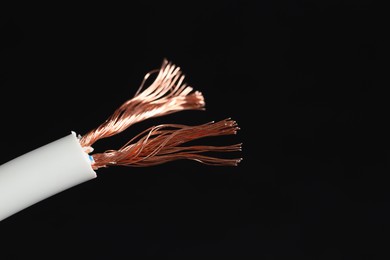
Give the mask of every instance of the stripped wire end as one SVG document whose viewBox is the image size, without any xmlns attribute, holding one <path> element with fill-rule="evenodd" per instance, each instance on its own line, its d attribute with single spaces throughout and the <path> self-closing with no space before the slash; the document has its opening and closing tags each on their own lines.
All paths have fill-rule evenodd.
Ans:
<svg viewBox="0 0 390 260">
<path fill-rule="evenodd" d="M 180 111 L 187 110 L 204 110 L 205 102 L 202 93 L 198 91 L 193 91 L 193 88 L 184 83 L 184 76 L 179 67 L 165 60 L 159 70 L 154 70 L 148 73 L 145 77 L 134 97 L 127 101 L 114 112 L 112 116 L 108 118 L 105 122 L 85 135 L 81 137 L 80 144 L 84 147 L 92 146 L 98 140 L 112 136 L 122 132 L 132 125 L 139 122 L 147 119 L 170 114 Z M 158 73 L 156 78 L 150 86 L 144 89 L 145 84 L 150 75 Z"/>
<path fill-rule="evenodd" d="M 211 146 L 202 145 L 184 146 L 188 142 L 206 137 L 236 134 L 239 129 L 236 122 L 229 118 L 218 122 L 212 122 L 197 126 L 190 126 L 175 124 L 166 124 L 152 127 L 136 136 L 118 150 L 109 150 L 105 152 L 91 155 L 91 166 L 95 169 L 116 165 L 139 167 L 158 165 L 167 162 L 184 159 L 194 160 L 205 164 L 219 166 L 236 166 L 242 159 L 233 159 L 219 158 L 209 155 L 214 152 L 230 152 L 241 151 L 243 145 Z M 146 74 L 138 90 L 133 98 L 127 101 L 121 106 L 102 124 L 79 139 L 80 144 L 89 155 L 92 145 L 98 140 L 112 136 L 122 132 L 132 125 L 146 119 L 165 115 L 184 110 L 204 110 L 205 103 L 202 93 L 198 91 L 193 91 L 193 88 L 184 83 L 184 77 L 180 68 L 165 60 L 159 70 L 154 70 Z M 158 73 L 153 83 L 144 89 L 150 75 Z"/>
<path fill-rule="evenodd" d="M 96 169 L 115 165 L 141 167 L 157 165 L 176 160 L 187 159 L 197 161 L 204 164 L 219 166 L 237 166 L 242 159 L 231 159 L 219 158 L 208 155 L 204 155 L 204 153 L 215 152 L 232 152 L 241 151 L 243 144 L 237 144 L 225 146 L 208 146 L 204 145 L 182 146 L 191 141 L 206 137 L 236 134 L 239 129 L 235 121 L 229 119 L 216 122 L 212 122 L 197 126 L 191 126 L 171 124 L 155 126 L 148 129 L 132 139 L 128 143 L 118 150 L 112 150 L 92 155 L 94 159 L 93 168 Z"/>
</svg>

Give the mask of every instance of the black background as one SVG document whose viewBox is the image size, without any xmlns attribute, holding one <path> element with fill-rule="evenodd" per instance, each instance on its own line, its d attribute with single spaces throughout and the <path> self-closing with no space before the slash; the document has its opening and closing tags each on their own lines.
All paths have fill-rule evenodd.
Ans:
<svg viewBox="0 0 390 260">
<path fill-rule="evenodd" d="M 298 256 L 313 259 L 343 259 L 349 256 L 358 259 L 377 255 L 388 245 L 389 199 L 387 176 L 389 172 L 389 97 L 386 91 L 383 40 L 386 33 L 380 8 L 367 1 L 299 1 L 247 1 L 160 3 L 131 1 L 127 6 L 35 6 L 0 10 L 1 48 L 0 52 L 1 112 L 1 164 L 67 134 L 72 130 L 83 134 L 103 121 L 121 104 L 134 94 L 144 74 L 155 68 L 166 58 L 181 66 L 190 85 L 203 92 L 207 103 L 207 112 L 189 111 L 141 122 L 120 135 L 95 144 L 95 151 L 117 148 L 134 135 L 150 126 L 163 123 L 176 123 L 194 125 L 230 117 L 237 120 L 242 129 L 237 136 L 204 140 L 213 144 L 244 143 L 243 160 L 239 167 L 210 167 L 186 160 L 148 168 L 111 168 L 99 170 L 97 179 L 75 187 L 35 205 L 5 220 L 0 223 L 0 249 L 2 259 L 65 255 L 109 259 L 125 256 L 149 255 L 204 256 L 261 256 L 266 259 L 282 256 Z"/>
</svg>

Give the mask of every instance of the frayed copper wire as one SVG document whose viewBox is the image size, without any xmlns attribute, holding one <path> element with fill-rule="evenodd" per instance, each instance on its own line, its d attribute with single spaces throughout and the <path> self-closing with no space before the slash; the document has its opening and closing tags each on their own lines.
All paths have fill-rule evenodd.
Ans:
<svg viewBox="0 0 390 260">
<path fill-rule="evenodd" d="M 202 145 L 182 146 L 184 144 L 194 140 L 206 137 L 236 134 L 239 129 L 235 121 L 227 119 L 217 123 L 213 122 L 198 126 L 189 126 L 173 124 L 169 124 L 152 127 L 139 134 L 118 150 L 112 150 L 92 155 L 92 166 L 95 170 L 104 167 L 118 165 L 139 167 L 156 165 L 175 160 L 184 159 L 194 160 L 205 164 L 221 166 L 236 166 L 242 159 L 231 159 L 217 158 L 203 153 L 216 152 L 232 152 L 241 150 L 241 144 L 225 146 L 206 146 Z M 94 151 L 91 146 L 100 139 L 109 137 L 119 133 L 136 123 L 146 119 L 169 114 L 183 110 L 203 110 L 205 103 L 202 94 L 188 86 L 184 83 L 184 76 L 178 67 L 165 60 L 159 70 L 154 70 L 145 75 L 144 79 L 134 97 L 126 102 L 120 107 L 101 125 L 80 138 L 80 143 L 87 153 Z M 158 73 L 156 78 L 150 86 L 144 89 L 147 80 L 153 73 Z"/>
<path fill-rule="evenodd" d="M 99 168 L 116 165 L 140 167 L 158 165 L 175 160 L 186 159 L 197 161 L 205 164 L 217 166 L 235 166 L 243 159 L 230 159 L 218 158 L 202 154 L 206 152 L 228 152 L 241 151 L 241 144 L 225 146 L 203 146 L 199 145 L 189 146 L 181 146 L 186 143 L 198 139 L 206 137 L 236 134 L 239 128 L 234 120 L 226 119 L 215 123 L 213 122 L 197 126 L 189 126 L 173 124 L 161 125 L 153 127 L 139 134 L 118 150 L 111 150 L 101 153 L 93 155 L 94 162 L 92 166 L 95 170 Z"/>
<path fill-rule="evenodd" d="M 144 79 L 134 97 L 126 102 L 115 111 L 113 115 L 106 120 L 103 124 L 81 137 L 80 144 L 84 147 L 90 147 L 97 141 L 117 134 L 125 130 L 130 126 L 146 119 L 165 115 L 184 110 L 203 110 L 205 105 L 204 99 L 202 93 L 198 91 L 193 92 L 193 88 L 184 83 L 184 76 L 179 68 L 165 60 L 160 69 L 152 71 L 145 75 Z M 153 74 L 159 72 L 153 83 L 144 90 L 144 86 L 148 78 Z"/>
</svg>

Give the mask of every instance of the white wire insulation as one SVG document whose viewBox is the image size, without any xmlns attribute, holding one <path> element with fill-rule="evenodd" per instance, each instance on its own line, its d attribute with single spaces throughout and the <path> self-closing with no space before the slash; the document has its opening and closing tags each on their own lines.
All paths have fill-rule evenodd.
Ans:
<svg viewBox="0 0 390 260">
<path fill-rule="evenodd" d="M 0 221 L 38 202 L 56 194 L 86 181 L 96 178 L 96 174 L 92 167 L 88 154 L 84 152 L 75 133 L 71 134 L 23 155 L 0 166 Z"/>
</svg>

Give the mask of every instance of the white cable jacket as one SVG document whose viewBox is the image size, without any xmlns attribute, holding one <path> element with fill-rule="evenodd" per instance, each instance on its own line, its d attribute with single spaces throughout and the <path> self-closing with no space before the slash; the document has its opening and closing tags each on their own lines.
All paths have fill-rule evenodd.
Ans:
<svg viewBox="0 0 390 260">
<path fill-rule="evenodd" d="M 58 140 L 41 147 L 10 161 L 0 166 L 0 221 L 40 201 L 60 192 L 96 177 L 96 173 L 92 169 L 90 160 L 88 156 L 83 150 L 77 138 L 75 132 Z"/>
</svg>

